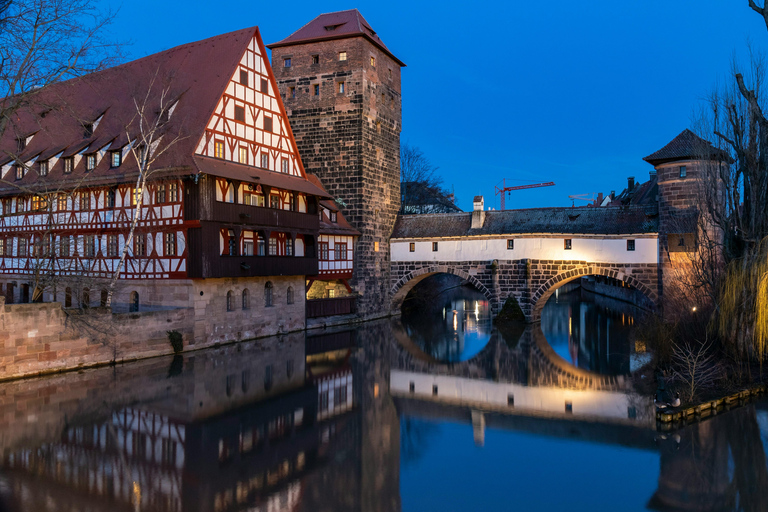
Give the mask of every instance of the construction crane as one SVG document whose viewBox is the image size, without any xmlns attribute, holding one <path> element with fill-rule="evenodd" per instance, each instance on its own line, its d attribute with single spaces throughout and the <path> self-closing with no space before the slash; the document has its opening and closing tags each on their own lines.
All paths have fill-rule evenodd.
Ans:
<svg viewBox="0 0 768 512">
<path fill-rule="evenodd" d="M 597 194 L 593 193 L 589 194 L 585 194 L 569 195 L 568 198 L 573 200 L 572 201 L 572 206 L 575 206 L 575 200 L 581 200 L 589 202 L 593 202 L 597 198 Z"/>
<path fill-rule="evenodd" d="M 507 187 L 506 184 L 506 179 L 504 179 L 502 183 L 502 187 L 496 186 L 495 189 L 495 195 L 501 195 L 500 204 L 500 208 L 502 211 L 505 210 L 505 193 L 515 190 L 528 189 L 533 188 L 553 186 L 556 184 L 554 182 L 550 182 L 530 184 L 517 186 Z"/>
</svg>

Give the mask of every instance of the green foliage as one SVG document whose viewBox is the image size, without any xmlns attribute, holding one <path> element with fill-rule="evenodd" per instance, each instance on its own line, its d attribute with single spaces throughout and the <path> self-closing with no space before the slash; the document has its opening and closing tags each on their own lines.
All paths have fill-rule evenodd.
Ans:
<svg viewBox="0 0 768 512">
<path fill-rule="evenodd" d="M 167 335 L 173 349 L 174 353 L 179 353 L 183 351 L 183 338 L 181 333 L 175 329 L 171 331 L 167 331 Z"/>
</svg>

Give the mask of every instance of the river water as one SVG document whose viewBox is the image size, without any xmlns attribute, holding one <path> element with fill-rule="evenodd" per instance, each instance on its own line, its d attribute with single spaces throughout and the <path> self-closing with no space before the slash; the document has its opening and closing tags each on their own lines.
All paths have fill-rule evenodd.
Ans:
<svg viewBox="0 0 768 512">
<path fill-rule="evenodd" d="M 541 326 L 514 333 L 494 331 L 485 297 L 462 287 L 438 297 L 421 314 L 365 324 L 356 328 L 295 334 L 118 366 L 0 384 L 0 511 L 271 511 L 660 510 L 768 510 L 768 402 L 751 404 L 673 432 L 657 432 L 651 399 L 634 392 L 632 373 L 649 359 L 633 330 L 642 317 L 632 306 L 576 289 L 563 289 L 545 306 Z"/>
</svg>

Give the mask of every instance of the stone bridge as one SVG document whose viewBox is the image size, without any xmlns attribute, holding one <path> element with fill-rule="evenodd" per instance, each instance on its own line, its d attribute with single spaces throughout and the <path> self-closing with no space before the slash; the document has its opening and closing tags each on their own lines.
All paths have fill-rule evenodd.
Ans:
<svg viewBox="0 0 768 512">
<path fill-rule="evenodd" d="M 508 297 L 516 299 L 529 322 L 537 322 L 548 299 L 560 286 L 584 276 L 602 276 L 640 291 L 653 307 L 660 304 L 661 286 L 657 222 L 655 216 L 638 207 L 612 208 L 559 208 L 400 216 L 391 238 L 391 291 L 393 312 L 398 312 L 406 296 L 420 281 L 431 275 L 442 273 L 453 274 L 467 281 L 486 296 L 494 314 L 498 313 Z"/>
</svg>

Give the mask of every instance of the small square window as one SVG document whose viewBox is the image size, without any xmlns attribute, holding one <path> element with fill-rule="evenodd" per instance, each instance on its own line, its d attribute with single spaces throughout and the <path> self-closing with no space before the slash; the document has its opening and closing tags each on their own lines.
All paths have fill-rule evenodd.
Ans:
<svg viewBox="0 0 768 512">
<path fill-rule="evenodd" d="M 240 71 L 239 78 L 239 84 L 247 86 L 248 84 L 248 71 L 246 70 L 241 69 Z"/>
<path fill-rule="evenodd" d="M 347 52 L 345 51 L 341 51 L 343 52 L 339 52 L 338 56 L 339 56 L 338 60 L 341 61 L 346 61 L 347 59 Z"/>
<path fill-rule="evenodd" d="M 320 87 L 319 84 L 314 84 L 313 87 L 313 92 L 314 96 L 319 96 L 320 91 Z"/>
<path fill-rule="evenodd" d="M 319 62 L 319 55 L 313 55 L 311 56 L 312 62 L 312 64 L 318 64 Z"/>
<path fill-rule="evenodd" d="M 409 243 L 409 252 L 415 252 L 415 244 L 416 243 L 413 242 Z"/>
<path fill-rule="evenodd" d="M 268 80 L 266 79 L 261 79 L 261 92 L 265 94 L 268 94 L 269 90 Z"/>
<path fill-rule="evenodd" d="M 681 178 L 685 178 L 687 174 L 687 170 L 686 166 L 680 166 L 679 169 L 679 177 Z"/>
<path fill-rule="evenodd" d="M 432 250 L 433 252 L 437 252 L 438 250 L 438 242 L 433 242 L 432 245 Z"/>
<path fill-rule="evenodd" d="M 263 123 L 264 131 L 271 132 L 273 131 L 273 118 L 270 116 L 265 116 L 264 119 Z"/>
<path fill-rule="evenodd" d="M 509 250 L 513 250 L 514 248 L 514 239 L 508 239 L 507 242 L 507 249 Z"/>
<path fill-rule="evenodd" d="M 370 65 L 373 67 L 375 67 L 376 61 L 375 57 L 371 56 L 370 59 Z"/>
<path fill-rule="evenodd" d="M 564 242 L 564 250 L 571 250 L 572 248 L 572 239 L 565 239 Z"/>
<path fill-rule="evenodd" d="M 635 240 L 630 240 L 627 240 L 627 251 L 635 251 Z"/>
<path fill-rule="evenodd" d="M 289 87 L 289 98 L 294 99 L 295 99 L 296 95 L 296 88 L 294 87 Z"/>
<path fill-rule="evenodd" d="M 235 121 L 241 122 L 244 123 L 245 121 L 245 108 L 242 106 L 235 106 L 234 109 L 234 115 Z"/>
<path fill-rule="evenodd" d="M 338 93 L 343 94 L 345 91 L 345 83 L 343 82 L 339 82 L 338 85 Z"/>
<path fill-rule="evenodd" d="M 285 58 L 283 59 L 284 63 L 284 67 L 286 68 L 290 68 L 291 66 L 291 58 Z"/>
</svg>

